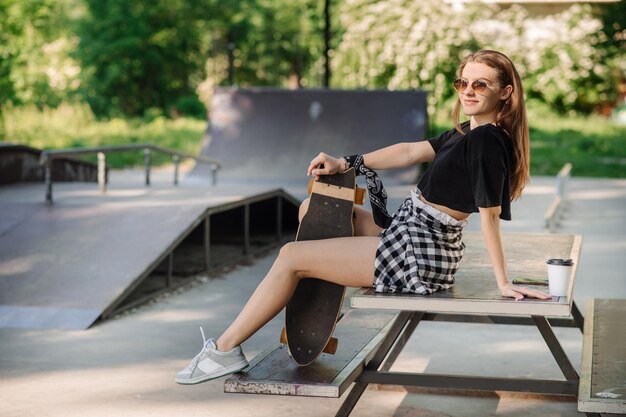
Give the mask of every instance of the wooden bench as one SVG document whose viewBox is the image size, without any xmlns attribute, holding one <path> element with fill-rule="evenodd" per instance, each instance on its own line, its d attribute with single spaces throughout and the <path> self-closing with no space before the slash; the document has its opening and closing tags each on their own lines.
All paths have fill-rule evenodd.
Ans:
<svg viewBox="0 0 626 417">
<path fill-rule="evenodd" d="M 351 307 L 336 327 L 335 335 L 339 340 L 339 347 L 335 355 L 322 354 L 311 366 L 299 367 L 289 357 L 286 346 L 277 345 L 257 356 L 245 371 L 225 380 L 225 392 L 234 393 L 273 394 L 338 398 L 354 383 L 337 413 L 338 417 L 348 416 L 369 384 L 380 384 L 494 391 L 499 390 L 576 396 L 579 386 L 579 377 L 553 331 L 552 326 L 576 327 L 582 332 L 583 318 L 572 298 L 573 288 L 582 242 L 581 236 L 528 233 L 512 233 L 503 235 L 507 256 L 507 263 L 511 278 L 520 277 L 538 279 L 546 277 L 545 257 L 573 258 L 574 262 L 567 297 L 553 297 L 549 300 L 526 299 L 519 301 L 502 297 L 496 286 L 491 265 L 481 234 L 477 232 L 468 232 L 463 234 L 466 246 L 464 263 L 459 271 L 454 288 L 425 297 L 400 294 L 378 294 L 369 289 L 359 289 L 349 297 Z M 553 380 L 522 378 L 501 378 L 467 375 L 432 374 L 408 372 L 390 372 L 391 367 L 418 325 L 423 320 L 526 325 L 535 325 L 564 375 L 564 380 Z"/>
<path fill-rule="evenodd" d="M 578 410 L 582 412 L 597 413 L 626 414 L 626 299 L 593 299 L 588 301 L 585 318 L 583 349 L 578 400 Z"/>
<path fill-rule="evenodd" d="M 228 393 L 242 393 L 339 398 L 350 386 L 360 374 L 365 366 L 376 356 L 387 352 L 392 347 L 382 343 L 392 333 L 399 333 L 400 329 L 393 325 L 400 313 L 391 311 L 382 311 L 378 312 L 347 310 L 337 325 L 333 335 L 340 341 L 335 355 L 323 354 L 311 365 L 304 367 L 298 365 L 289 357 L 287 345 L 277 344 L 255 357 L 250 364 L 243 372 L 230 377 L 225 382 L 224 391 Z"/>
</svg>

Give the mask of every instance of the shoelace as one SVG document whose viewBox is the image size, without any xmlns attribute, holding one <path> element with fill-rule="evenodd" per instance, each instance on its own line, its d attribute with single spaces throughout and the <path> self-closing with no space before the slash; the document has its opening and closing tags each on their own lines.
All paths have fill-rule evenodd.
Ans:
<svg viewBox="0 0 626 417">
<path fill-rule="evenodd" d="M 198 363 L 200 358 L 206 349 L 207 342 L 211 340 L 213 339 L 211 339 L 207 340 L 203 331 L 203 329 L 200 325 L 200 329 L 203 341 L 203 347 L 200 352 L 196 355 L 188 366 L 187 369 L 192 372 L 196 367 Z"/>
</svg>

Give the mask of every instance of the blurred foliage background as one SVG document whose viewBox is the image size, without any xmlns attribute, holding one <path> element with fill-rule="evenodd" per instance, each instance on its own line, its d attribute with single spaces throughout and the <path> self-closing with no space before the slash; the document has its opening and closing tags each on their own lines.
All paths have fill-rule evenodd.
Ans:
<svg viewBox="0 0 626 417">
<path fill-rule="evenodd" d="M 0 0 L 0 140 L 46 148 L 116 143 L 148 142 L 198 152 L 213 89 L 217 85 L 272 86 L 287 88 L 321 88 L 324 81 L 324 0 Z M 331 88 L 426 89 L 429 94 L 429 113 L 432 135 L 449 127 L 448 115 L 455 97 L 451 84 L 460 58 L 471 51 L 486 47 L 503 51 L 513 59 L 524 81 L 532 130 L 532 174 L 554 174 L 566 160 L 574 162 L 574 174 L 626 177 L 626 127 L 618 121 L 626 119 L 626 53 L 626 6 L 624 1 L 591 4 L 575 3 L 546 14 L 536 14 L 519 5 L 500 6 L 492 3 L 397 0 L 331 0 Z M 133 161 L 112 160 L 113 164 L 122 165 Z"/>
</svg>

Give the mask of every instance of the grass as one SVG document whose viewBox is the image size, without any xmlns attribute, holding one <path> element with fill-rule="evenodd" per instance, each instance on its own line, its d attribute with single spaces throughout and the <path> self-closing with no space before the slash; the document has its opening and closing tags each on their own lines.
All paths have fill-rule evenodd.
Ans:
<svg viewBox="0 0 626 417">
<path fill-rule="evenodd" d="M 42 111 L 32 107 L 7 108 L 3 116 L 2 141 L 26 145 L 41 149 L 50 149 L 136 143 L 147 143 L 188 152 L 199 155 L 203 133 L 207 126 L 207 121 L 190 118 L 167 119 L 161 115 L 147 119 L 143 118 L 122 119 L 118 118 L 102 121 L 96 120 L 88 106 L 65 104 L 55 109 L 46 108 Z M 107 164 L 114 168 L 143 165 L 143 151 L 130 151 L 121 153 L 107 154 Z M 156 153 L 152 157 L 155 165 L 171 162 L 170 156 Z M 95 155 L 84 159 L 96 161 Z"/>
<path fill-rule="evenodd" d="M 41 111 L 34 107 L 4 108 L 2 123 L 0 127 L 0 139 L 7 142 L 23 144 L 43 149 L 134 143 L 148 143 L 196 154 L 200 152 L 203 133 L 206 128 L 206 121 L 190 118 L 169 119 L 158 115 L 150 118 L 116 119 L 100 121 L 95 118 L 88 106 L 77 104 L 65 104 L 55 109 L 45 109 Z M 531 134 L 531 175 L 555 175 L 564 164 L 570 161 L 573 165 L 572 175 L 579 176 L 626 178 L 626 126 L 595 116 L 558 116 L 539 104 L 528 105 Z M 118 168 L 143 164 L 143 152 L 137 151 L 107 155 L 107 161 L 110 166 Z M 445 114 L 437 113 L 431 120 L 431 130 L 434 134 L 450 128 L 450 123 Z M 152 157 L 155 164 L 162 164 L 170 162 L 169 156 L 156 154 Z"/>
<path fill-rule="evenodd" d="M 572 171 L 572 176 L 626 178 L 626 126 L 619 124 L 598 116 L 561 118 L 548 113 L 530 115 L 531 154 L 531 175 L 555 175 L 565 163 L 571 162 L 573 166 Z"/>
</svg>

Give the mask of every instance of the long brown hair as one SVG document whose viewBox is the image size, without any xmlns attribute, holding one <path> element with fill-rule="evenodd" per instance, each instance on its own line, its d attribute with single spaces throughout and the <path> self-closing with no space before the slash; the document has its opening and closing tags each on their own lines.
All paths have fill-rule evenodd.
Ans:
<svg viewBox="0 0 626 417">
<path fill-rule="evenodd" d="M 498 71 L 498 80 L 502 88 L 511 85 L 513 89 L 510 97 L 506 100 L 501 100 L 498 105 L 495 124 L 503 128 L 508 134 L 513 142 L 516 161 L 511 177 L 511 200 L 515 200 L 520 197 L 523 189 L 530 179 L 529 166 L 530 158 L 529 131 L 522 83 L 519 75 L 514 65 L 507 56 L 499 52 L 491 50 L 480 50 L 464 58 L 458 69 L 458 74 L 460 78 L 465 65 L 469 62 L 482 63 Z M 460 98 L 458 98 L 452 114 L 452 118 L 456 129 L 460 130 L 459 116 L 461 108 Z"/>
</svg>

